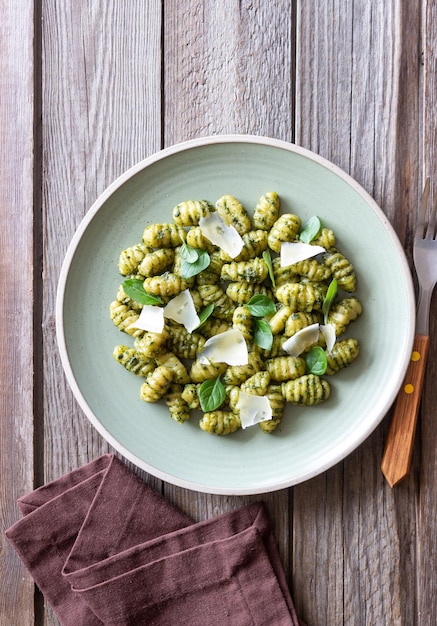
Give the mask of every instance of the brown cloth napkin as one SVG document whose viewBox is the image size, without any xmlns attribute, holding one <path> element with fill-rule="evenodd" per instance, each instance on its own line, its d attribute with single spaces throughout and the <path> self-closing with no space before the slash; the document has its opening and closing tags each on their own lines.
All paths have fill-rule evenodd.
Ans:
<svg viewBox="0 0 437 626">
<path fill-rule="evenodd" d="M 300 624 L 293 605 L 265 509 L 262 503 L 249 505 L 207 521 L 195 523 L 146 484 L 113 455 L 105 455 L 19 499 L 19 505 L 24 517 L 7 530 L 6 535 L 64 626 L 126 626 L 296 626 Z"/>
</svg>

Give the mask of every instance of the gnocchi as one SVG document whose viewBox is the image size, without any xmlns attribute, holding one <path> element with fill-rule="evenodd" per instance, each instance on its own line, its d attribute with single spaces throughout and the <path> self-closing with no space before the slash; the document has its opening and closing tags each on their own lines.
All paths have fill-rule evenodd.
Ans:
<svg viewBox="0 0 437 626">
<path fill-rule="evenodd" d="M 303 228 L 301 218 L 290 211 L 280 215 L 280 196 L 271 190 L 260 197 L 251 214 L 239 200 L 230 194 L 223 195 L 214 204 L 208 200 L 184 200 L 170 210 L 172 222 L 147 225 L 143 230 L 141 241 L 123 250 L 118 257 L 118 272 L 126 280 L 117 288 L 115 300 L 109 304 L 110 318 L 119 331 L 131 336 L 132 345 L 118 344 L 113 351 L 113 358 L 129 372 L 143 379 L 139 392 L 140 398 L 147 403 L 164 402 L 172 419 L 181 425 L 190 420 L 193 411 L 203 412 L 198 425 L 205 432 L 221 436 L 236 432 L 243 427 L 240 400 L 246 395 L 267 397 L 272 418 L 257 424 L 263 433 L 271 434 L 282 424 L 286 405 L 314 406 L 328 400 L 332 391 L 329 378 L 354 362 L 360 354 L 359 340 L 343 336 L 364 310 L 356 295 L 357 279 L 354 267 L 339 249 L 333 230 L 322 225 L 310 240 L 310 245 L 322 246 L 324 252 L 287 265 L 280 258 L 282 244 L 298 242 Z M 127 289 L 129 279 L 141 283 L 145 296 L 154 298 L 164 307 L 172 299 L 188 290 L 199 321 L 190 331 L 182 324 L 165 317 L 162 332 L 144 331 L 138 323 L 145 304 Z M 235 328 L 244 339 L 247 349 L 247 364 L 236 365 L 200 358 L 206 341 Z M 241 251 L 233 255 L 213 244 L 202 230 L 202 219 L 214 212 L 218 213 L 227 226 L 233 226 L 241 239 Z M 215 381 L 222 386 L 224 400 L 215 406 L 202 408 L 202 387 Z M 296 340 L 310 327 L 319 327 L 318 339 L 302 345 L 297 355 L 288 350 L 288 342 Z M 315 348 L 323 353 L 325 366 L 323 372 L 312 371 L 308 357 Z M 200 255 L 208 255 L 207 264 L 188 277 L 184 269 L 187 263 L 196 263 Z M 272 304 L 268 312 L 254 313 L 251 305 L 257 298 Z M 330 325 L 334 333 L 334 342 L 329 347 L 322 325 Z M 339 289 L 326 309 L 330 285 L 334 283 Z M 259 339 L 260 328 L 269 339 L 266 344 Z M 187 260 L 187 250 L 194 251 L 195 262 Z M 201 319 L 200 314 L 209 309 L 209 317 Z"/>
</svg>

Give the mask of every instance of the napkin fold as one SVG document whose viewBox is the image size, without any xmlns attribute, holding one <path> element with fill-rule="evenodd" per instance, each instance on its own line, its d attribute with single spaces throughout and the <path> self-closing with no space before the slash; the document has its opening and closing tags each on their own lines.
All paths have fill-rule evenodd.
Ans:
<svg viewBox="0 0 437 626">
<path fill-rule="evenodd" d="M 64 626 L 289 626 L 302 625 L 296 615 L 265 508 L 262 503 L 252 504 L 197 524 L 146 484 L 115 456 L 108 453 L 19 499 L 18 504 L 24 517 L 5 532 L 7 537 Z"/>
</svg>

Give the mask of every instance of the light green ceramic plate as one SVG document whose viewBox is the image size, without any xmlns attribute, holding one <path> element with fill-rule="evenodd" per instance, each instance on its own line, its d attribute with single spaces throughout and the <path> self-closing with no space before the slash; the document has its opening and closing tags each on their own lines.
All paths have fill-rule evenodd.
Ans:
<svg viewBox="0 0 437 626">
<path fill-rule="evenodd" d="M 204 138 L 173 146 L 141 162 L 115 181 L 92 206 L 73 238 L 60 274 L 57 307 L 57 328 L 59 348 L 67 379 L 81 408 L 101 435 L 122 455 L 147 472 L 170 483 L 198 491 L 222 494 L 257 494 L 281 489 L 314 477 L 343 459 L 366 439 L 390 408 L 406 371 L 414 334 L 414 293 L 409 269 L 401 245 L 381 209 L 353 179 L 329 162 L 304 149 L 277 140 L 237 135 Z M 327 402 L 317 407 L 288 407 L 280 429 L 268 436 L 256 426 L 223 438 L 201 432 L 196 415 L 182 426 L 171 419 L 164 404 L 145 404 L 138 396 L 142 380 L 126 371 L 111 357 L 114 346 L 132 338 L 119 332 L 109 318 L 109 303 L 114 300 L 121 278 L 116 268 L 120 250 L 139 242 L 145 225 L 170 220 L 172 207 L 185 199 L 216 199 L 227 192 L 237 197 L 248 209 L 253 208 L 261 195 L 274 189 L 280 195 L 282 212 L 296 212 L 303 221 L 316 214 L 335 231 L 339 248 L 353 262 L 359 279 L 357 294 L 364 307 L 364 315 L 353 324 L 353 335 L 362 342 L 359 360 L 330 379 L 333 393 Z"/>
</svg>

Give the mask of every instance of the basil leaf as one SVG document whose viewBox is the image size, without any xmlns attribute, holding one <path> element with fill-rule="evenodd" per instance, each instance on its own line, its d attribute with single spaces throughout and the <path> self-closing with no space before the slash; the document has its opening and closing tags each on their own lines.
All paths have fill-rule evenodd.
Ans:
<svg viewBox="0 0 437 626">
<path fill-rule="evenodd" d="M 322 306 L 322 311 L 324 315 L 324 323 L 327 324 L 328 315 L 332 304 L 336 296 L 338 287 L 338 283 L 336 279 L 333 279 L 330 283 L 325 297 Z"/>
<path fill-rule="evenodd" d="M 137 279 L 133 278 L 131 279 L 126 279 L 122 284 L 122 288 L 125 293 L 132 299 L 141 304 L 146 305 L 151 305 L 163 303 L 160 297 L 149 294 L 145 291 L 143 284 L 143 279 Z"/>
<path fill-rule="evenodd" d="M 307 373 L 310 373 L 321 376 L 321 375 L 325 374 L 327 367 L 327 357 L 325 352 L 323 348 L 319 346 L 315 346 L 306 353 L 305 357 Z"/>
<path fill-rule="evenodd" d="M 262 255 L 263 259 L 266 264 L 268 268 L 269 276 L 273 286 L 274 287 L 276 286 L 271 256 L 269 251 L 268 249 L 264 251 L 263 251 Z"/>
<path fill-rule="evenodd" d="M 199 257 L 199 250 L 194 248 L 190 246 L 184 242 L 181 247 L 180 252 L 180 254 L 181 258 L 189 263 L 193 263 L 197 261 Z"/>
<path fill-rule="evenodd" d="M 263 349 L 270 350 L 272 346 L 273 340 L 273 334 L 269 325 L 266 321 L 259 319 L 255 319 L 254 338 L 254 343 Z"/>
<path fill-rule="evenodd" d="M 204 412 L 212 411 L 220 407 L 224 402 L 226 395 L 225 387 L 221 381 L 219 376 L 218 378 L 207 380 L 203 382 L 200 386 L 198 393 L 201 407 Z"/>
<path fill-rule="evenodd" d="M 201 250 L 195 250 L 198 254 L 198 259 L 194 262 L 190 262 L 183 258 L 181 265 L 181 276 L 186 279 L 190 278 L 198 274 L 205 269 L 210 265 L 210 257 L 207 251 Z"/>
<path fill-rule="evenodd" d="M 316 216 L 312 216 L 304 226 L 301 231 L 299 237 L 300 241 L 306 243 L 310 243 L 314 239 L 315 239 L 319 232 L 321 228 L 321 224 L 320 219 Z"/>
<path fill-rule="evenodd" d="M 249 309 L 249 311 L 253 317 L 262 317 L 272 315 L 276 312 L 276 308 L 274 302 L 267 296 L 261 294 L 253 295 L 245 306 Z"/>
<path fill-rule="evenodd" d="M 196 327 L 198 328 L 209 318 L 212 313 L 214 309 L 214 305 L 215 304 L 211 303 L 199 312 L 198 316 L 200 321 L 199 325 Z"/>
</svg>

